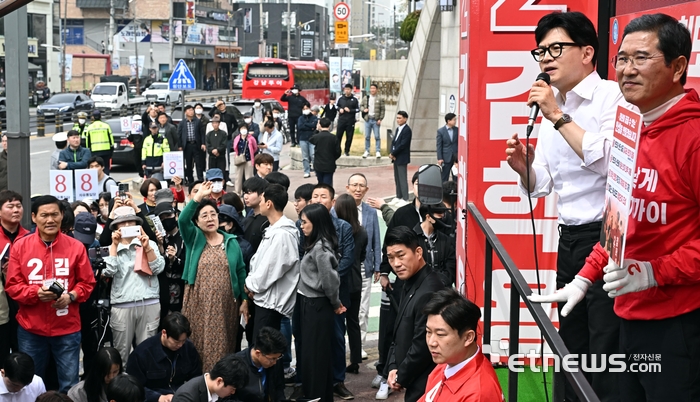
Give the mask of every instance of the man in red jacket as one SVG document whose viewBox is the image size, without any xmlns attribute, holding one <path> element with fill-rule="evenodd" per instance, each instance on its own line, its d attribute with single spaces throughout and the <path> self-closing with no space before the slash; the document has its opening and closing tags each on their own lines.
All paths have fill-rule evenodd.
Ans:
<svg viewBox="0 0 700 402">
<path fill-rule="evenodd" d="M 95 279 L 85 248 L 79 241 L 61 233 L 60 227 L 64 211 L 61 203 L 54 196 L 40 196 L 32 203 L 32 219 L 36 226 L 36 233 L 23 237 L 14 244 L 10 258 L 6 291 L 19 305 L 17 320 L 19 324 L 18 335 L 19 350 L 29 355 L 35 361 L 35 374 L 43 378 L 50 352 L 56 363 L 60 392 L 65 393 L 78 382 L 81 330 L 80 318 L 78 305 L 88 299 L 94 287 Z"/>
<path fill-rule="evenodd" d="M 700 399 L 700 268 L 700 143 L 700 98 L 695 90 L 684 90 L 691 50 L 691 37 L 687 28 L 672 17 L 663 14 L 643 15 L 631 21 L 625 29 L 620 48 L 613 62 L 623 97 L 641 110 L 644 125 L 639 140 L 636 175 L 626 239 L 625 258 L 621 267 L 609 262 L 608 253 L 598 243 L 576 278 L 553 295 L 530 298 L 534 301 L 566 302 L 561 314 L 565 315 L 583 298 L 591 283 L 601 278 L 606 282 L 603 288 L 611 298 L 615 298 L 614 311 L 621 318 L 620 337 L 621 352 L 627 355 L 628 370 L 620 375 L 620 397 L 622 401 L 658 400 L 679 401 L 696 401 Z M 662 364 L 660 372 L 635 372 L 635 368 L 649 361 Z"/>
<path fill-rule="evenodd" d="M 449 288 L 437 292 L 422 310 L 428 316 L 426 324 L 426 342 L 433 360 L 437 365 L 430 374 L 425 391 L 419 402 L 447 402 L 460 401 L 471 402 L 484 401 L 493 402 L 505 400 L 496 374 L 489 360 L 482 354 L 478 345 L 476 332 L 481 313 L 479 307 L 466 299 L 453 289 Z"/>
</svg>

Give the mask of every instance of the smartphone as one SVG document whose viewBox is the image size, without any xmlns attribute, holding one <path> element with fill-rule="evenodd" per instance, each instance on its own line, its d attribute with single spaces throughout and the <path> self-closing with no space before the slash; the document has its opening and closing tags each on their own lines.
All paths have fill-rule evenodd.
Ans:
<svg viewBox="0 0 700 402">
<path fill-rule="evenodd" d="M 128 238 L 139 237 L 141 234 L 141 227 L 139 226 L 128 226 L 120 228 L 121 236 L 124 238 Z"/>
<path fill-rule="evenodd" d="M 155 216 L 150 216 L 151 221 L 152 221 L 157 232 L 158 232 L 162 235 L 161 236 L 165 237 L 166 233 L 166 232 L 159 217 Z"/>
<path fill-rule="evenodd" d="M 126 200 L 128 197 L 127 195 L 129 191 L 129 184 L 127 183 L 120 183 L 119 186 L 118 195 L 122 200 Z"/>
<path fill-rule="evenodd" d="M 261 142 L 257 145 L 265 145 L 265 143 L 263 142 Z"/>
</svg>

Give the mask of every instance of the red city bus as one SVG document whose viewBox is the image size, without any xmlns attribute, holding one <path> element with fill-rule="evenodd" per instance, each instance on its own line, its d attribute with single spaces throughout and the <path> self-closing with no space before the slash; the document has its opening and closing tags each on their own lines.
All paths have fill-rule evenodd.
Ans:
<svg viewBox="0 0 700 402">
<path fill-rule="evenodd" d="M 243 99 L 270 98 L 280 100 L 281 96 L 295 84 L 299 85 L 301 89 L 301 95 L 305 97 L 311 105 L 323 106 L 329 102 L 329 70 L 327 65 L 320 60 L 312 61 L 290 61 L 272 58 L 260 58 L 247 63 L 244 73 L 242 87 L 242 95 Z M 287 102 L 280 102 L 286 108 Z"/>
</svg>

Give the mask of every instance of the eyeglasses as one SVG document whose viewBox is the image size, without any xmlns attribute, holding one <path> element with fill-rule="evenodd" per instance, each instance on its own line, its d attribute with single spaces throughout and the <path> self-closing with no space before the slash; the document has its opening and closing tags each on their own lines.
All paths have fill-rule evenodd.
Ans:
<svg viewBox="0 0 700 402">
<path fill-rule="evenodd" d="M 367 187 L 365 184 L 359 183 L 351 183 L 353 184 L 348 184 L 348 187 L 355 188 L 363 189 Z"/>
<path fill-rule="evenodd" d="M 620 70 L 626 68 L 627 64 L 631 63 L 633 67 L 640 67 L 644 65 L 650 59 L 660 58 L 665 56 L 663 54 L 651 55 L 653 56 L 639 54 L 633 57 L 626 56 L 622 55 L 616 55 L 610 60 L 615 69 Z"/>
<path fill-rule="evenodd" d="M 550 54 L 553 59 L 555 59 L 561 56 L 563 52 L 564 46 L 576 46 L 578 47 L 583 46 L 576 43 L 570 42 L 555 42 L 546 47 L 539 47 L 534 49 L 530 52 L 535 60 L 538 62 L 542 62 L 544 59 L 547 52 Z"/>
<path fill-rule="evenodd" d="M 266 355 L 263 354 L 262 356 L 263 356 L 271 362 L 273 362 L 273 363 L 278 361 L 284 356 L 282 355 L 281 355 L 277 357 L 270 357 Z"/>
</svg>

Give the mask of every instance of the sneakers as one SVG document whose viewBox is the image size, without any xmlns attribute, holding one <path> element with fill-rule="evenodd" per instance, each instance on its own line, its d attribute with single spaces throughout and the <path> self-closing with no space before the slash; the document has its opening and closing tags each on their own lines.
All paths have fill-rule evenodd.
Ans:
<svg viewBox="0 0 700 402">
<path fill-rule="evenodd" d="M 361 356 L 362 360 L 366 360 L 368 359 L 368 355 L 366 351 L 363 348 L 361 351 Z"/>
<path fill-rule="evenodd" d="M 294 379 L 294 378 L 296 375 L 296 371 L 294 367 L 291 367 L 284 369 L 284 376 L 285 380 L 287 380 Z"/>
<path fill-rule="evenodd" d="M 345 386 L 342 382 L 335 385 L 334 385 L 333 389 L 334 395 L 344 400 L 350 400 L 354 399 L 354 396 Z"/>
<path fill-rule="evenodd" d="M 233 184 L 230 180 L 226 182 L 226 184 L 228 187 L 232 187 L 234 186 L 234 182 Z"/>
<path fill-rule="evenodd" d="M 292 393 L 289 398 L 289 400 L 295 401 L 304 397 L 303 391 L 301 386 L 297 385 L 295 385 Z"/>
<path fill-rule="evenodd" d="M 379 389 L 375 395 L 375 399 L 380 400 L 386 400 L 391 393 L 392 391 L 388 384 L 385 380 L 382 380 Z"/>
<path fill-rule="evenodd" d="M 384 379 L 381 375 L 377 374 L 374 378 L 371 383 L 371 387 L 374 388 L 379 388 Z"/>
<path fill-rule="evenodd" d="M 348 157 L 350 156 L 349 152 L 345 152 L 344 155 Z"/>
<path fill-rule="evenodd" d="M 309 173 L 305 173 L 303 177 L 305 178 L 309 178 L 310 176 L 310 174 Z"/>
<path fill-rule="evenodd" d="M 365 151 L 363 155 L 362 154 L 362 158 L 367 158 L 369 155 L 369 151 Z"/>
<path fill-rule="evenodd" d="M 381 154 L 378 150 L 376 153 L 376 158 L 381 158 Z"/>
</svg>

